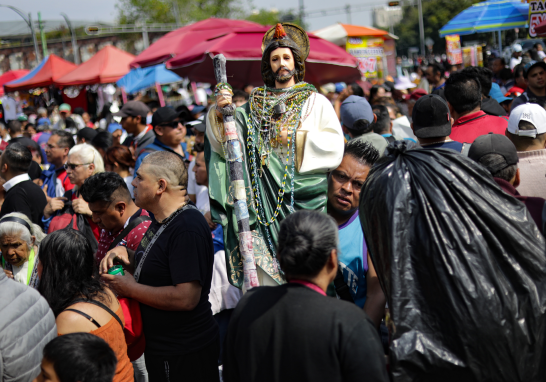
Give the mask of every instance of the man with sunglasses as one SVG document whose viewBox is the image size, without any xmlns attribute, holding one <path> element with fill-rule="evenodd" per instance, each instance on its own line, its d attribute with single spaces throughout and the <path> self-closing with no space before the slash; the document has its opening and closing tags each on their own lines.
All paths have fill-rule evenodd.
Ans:
<svg viewBox="0 0 546 382">
<path fill-rule="evenodd" d="M 135 174 L 144 158 L 151 153 L 157 151 L 167 151 L 178 155 L 183 161 L 187 161 L 188 155 L 185 149 L 185 139 L 187 131 L 185 125 L 186 121 L 182 119 L 182 114 L 169 107 L 160 107 L 153 113 L 151 125 L 153 126 L 153 131 L 156 137 L 153 143 L 147 146 L 140 154 L 137 159 L 134 170 Z"/>
<path fill-rule="evenodd" d="M 338 276 L 334 282 L 337 292 L 341 299 L 351 301 L 361 308 L 366 306 L 365 310 L 378 326 L 384 311 L 385 301 L 374 269 L 369 257 L 358 214 L 358 209 L 361 190 L 372 166 L 380 157 L 379 151 L 373 147 L 371 143 L 354 138 L 346 144 L 341 164 L 328 175 L 328 191 L 327 212 L 338 223 L 339 235 L 338 262 L 339 260 Z"/>
</svg>

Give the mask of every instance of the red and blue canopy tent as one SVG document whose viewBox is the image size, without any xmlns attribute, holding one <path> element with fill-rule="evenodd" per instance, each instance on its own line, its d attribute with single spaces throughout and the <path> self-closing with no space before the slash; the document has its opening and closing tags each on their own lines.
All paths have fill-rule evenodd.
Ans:
<svg viewBox="0 0 546 382">
<path fill-rule="evenodd" d="M 13 81 L 7 83 L 3 85 L 6 92 L 18 91 L 50 86 L 63 76 L 76 68 L 76 65 L 53 54 L 52 54 L 45 57 L 38 66 L 25 76 Z"/>
</svg>

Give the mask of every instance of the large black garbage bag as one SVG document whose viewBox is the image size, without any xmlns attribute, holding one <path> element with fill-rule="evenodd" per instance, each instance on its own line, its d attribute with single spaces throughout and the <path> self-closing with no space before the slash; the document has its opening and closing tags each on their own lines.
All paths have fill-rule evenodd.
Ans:
<svg viewBox="0 0 546 382">
<path fill-rule="evenodd" d="M 391 370 L 395 381 L 456 381 L 529 382 L 546 380 L 545 324 L 546 266 L 545 241 L 523 204 L 501 190 L 486 170 L 468 158 L 450 150 L 410 149 L 411 144 L 396 141 L 388 147 L 385 158 L 373 167 L 361 192 L 360 216 L 369 251 L 387 299 L 395 328 L 391 346 Z"/>
</svg>

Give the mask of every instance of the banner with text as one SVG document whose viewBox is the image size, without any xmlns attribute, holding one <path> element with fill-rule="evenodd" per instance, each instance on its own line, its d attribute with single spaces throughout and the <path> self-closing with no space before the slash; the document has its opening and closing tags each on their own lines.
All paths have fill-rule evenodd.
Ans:
<svg viewBox="0 0 546 382">
<path fill-rule="evenodd" d="M 384 42 L 382 38 L 373 38 L 364 36 L 362 37 L 347 37 L 346 49 L 348 53 L 357 58 L 359 71 L 363 77 L 370 78 L 378 78 L 382 77 L 383 73 Z"/>
<path fill-rule="evenodd" d="M 453 65 L 462 64 L 463 60 L 460 39 L 460 35 L 448 35 L 444 38 L 446 39 L 447 55 L 447 59 L 449 64 Z"/>
<path fill-rule="evenodd" d="M 529 36 L 534 39 L 537 35 L 535 29 L 535 27 L 542 23 L 546 18 L 546 0 L 530 0 L 529 3 Z"/>
</svg>

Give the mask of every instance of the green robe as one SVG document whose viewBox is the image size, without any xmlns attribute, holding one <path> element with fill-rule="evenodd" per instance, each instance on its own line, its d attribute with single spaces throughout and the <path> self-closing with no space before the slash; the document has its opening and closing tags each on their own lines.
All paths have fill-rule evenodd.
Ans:
<svg viewBox="0 0 546 382">
<path fill-rule="evenodd" d="M 238 250 L 238 230 L 232 194 L 231 195 L 228 163 L 223 157 L 212 150 L 207 136 L 205 143 L 205 156 L 209 177 L 209 191 L 211 206 L 211 213 L 213 220 L 223 226 L 226 261 L 229 282 L 238 288 L 242 288 L 243 282 L 243 271 L 242 258 Z M 247 122 L 250 111 L 249 103 L 237 108 L 235 119 L 237 131 L 243 151 L 243 168 L 249 214 L 249 221 L 252 232 L 255 261 L 258 266 L 280 284 L 284 283 L 284 278 L 279 269 L 277 261 L 270 248 L 269 237 L 276 248 L 280 223 L 290 213 L 291 197 L 290 187 L 291 183 L 290 174 L 286 180 L 286 191 L 281 209 L 275 221 L 268 227 L 258 222 L 256 215 L 256 205 L 251 192 L 250 164 L 248 159 L 249 153 L 247 147 Z M 300 209 L 325 211 L 327 198 L 327 179 L 325 173 L 317 174 L 299 174 L 296 168 L 294 183 L 294 207 L 296 211 Z M 268 166 L 264 166 L 262 176 L 258 185 L 267 221 L 272 217 L 276 209 L 278 192 L 281 187 L 284 173 L 285 165 L 276 153 L 272 152 L 269 157 Z M 258 164 L 261 158 L 256 158 Z"/>
</svg>

